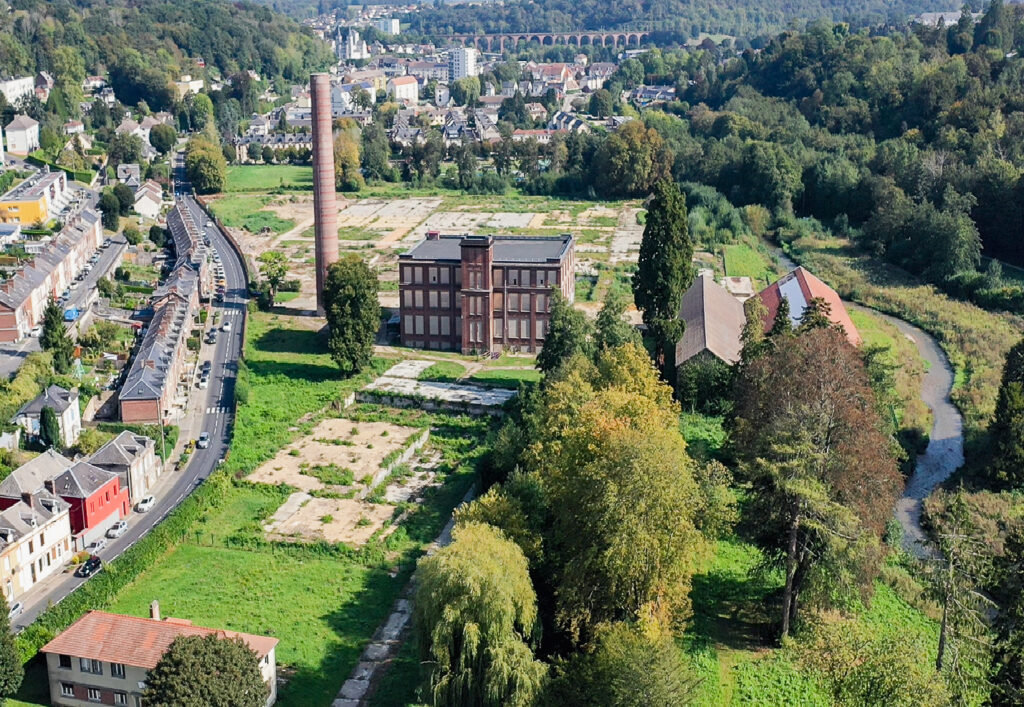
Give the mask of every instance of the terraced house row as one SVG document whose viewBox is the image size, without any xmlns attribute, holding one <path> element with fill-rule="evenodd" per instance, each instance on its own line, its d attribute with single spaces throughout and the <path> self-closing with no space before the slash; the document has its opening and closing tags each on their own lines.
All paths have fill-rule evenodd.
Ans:
<svg viewBox="0 0 1024 707">
<path fill-rule="evenodd" d="M 58 235 L 26 264 L 0 286 L 0 342 L 14 342 L 28 335 L 33 327 L 40 324 L 48 300 L 68 288 L 102 242 L 103 238 L 100 214 L 91 209 L 84 209 L 70 218 Z"/>
</svg>

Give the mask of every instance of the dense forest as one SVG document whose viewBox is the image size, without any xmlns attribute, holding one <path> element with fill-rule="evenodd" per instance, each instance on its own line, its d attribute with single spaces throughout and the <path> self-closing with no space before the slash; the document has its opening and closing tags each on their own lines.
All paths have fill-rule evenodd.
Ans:
<svg viewBox="0 0 1024 707">
<path fill-rule="evenodd" d="M 909 0 L 852 2 L 848 0 L 797 0 L 781 3 L 764 0 L 748 0 L 742 3 L 728 3 L 710 0 L 687 2 L 683 0 L 631 0 L 613 3 L 596 0 L 518 0 L 514 2 L 447 5 L 438 3 L 433 7 L 407 16 L 412 31 L 428 35 L 440 35 L 453 33 L 550 32 L 609 29 L 632 26 L 642 17 L 643 27 L 694 37 L 704 33 L 750 38 L 785 28 L 795 21 L 805 22 L 817 19 L 843 20 L 861 26 L 886 22 L 900 22 L 923 11 L 950 10 L 957 8 L 956 3 L 929 2 L 922 0 Z"/>
<path fill-rule="evenodd" d="M 68 103 L 76 103 L 84 76 L 109 70 L 118 97 L 127 102 L 135 95 L 145 99 L 153 109 L 166 109 L 175 98 L 168 83 L 182 73 L 196 74 L 199 70 L 193 59 L 201 58 L 224 77 L 250 69 L 266 79 L 304 80 L 310 69 L 323 68 L 331 61 L 330 49 L 293 21 L 262 6 L 244 2 L 229 3 L 218 0 L 196 0 L 184 3 L 161 0 L 139 3 L 110 0 L 68 1 L 14 0 L 11 12 L 0 15 L 0 75 L 23 75 L 45 70 L 51 72 Z"/>
</svg>

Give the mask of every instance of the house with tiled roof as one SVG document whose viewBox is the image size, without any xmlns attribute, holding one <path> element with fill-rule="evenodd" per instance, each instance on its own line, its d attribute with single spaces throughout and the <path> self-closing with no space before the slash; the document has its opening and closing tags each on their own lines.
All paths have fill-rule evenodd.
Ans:
<svg viewBox="0 0 1024 707">
<path fill-rule="evenodd" d="M 5 128 L 7 151 L 10 153 L 24 156 L 40 148 L 39 131 L 39 123 L 27 115 L 21 114 L 16 116 Z"/>
<path fill-rule="evenodd" d="M 88 460 L 92 466 L 117 474 L 120 478 L 120 487 L 128 489 L 130 503 L 136 504 L 147 494 L 160 476 L 162 467 L 155 452 L 155 441 L 148 437 L 125 430 L 94 453 Z"/>
<path fill-rule="evenodd" d="M 61 438 L 61 443 L 65 446 L 72 446 L 77 440 L 82 428 L 78 390 L 68 390 L 56 385 L 51 385 L 33 400 L 21 407 L 11 421 L 24 429 L 31 436 L 38 437 L 40 433 L 43 408 L 49 407 L 55 411 Z"/>
<path fill-rule="evenodd" d="M 45 492 L 61 499 L 68 506 L 70 530 L 76 548 L 80 549 L 103 535 L 109 527 L 126 516 L 130 511 L 127 489 L 121 488 L 118 475 L 81 461 L 73 461 L 50 449 L 15 470 L 0 483 L 0 509 L 10 508 L 28 496 Z"/>
<path fill-rule="evenodd" d="M 150 219 L 155 220 L 159 217 L 163 202 L 163 190 L 160 184 L 154 180 L 150 179 L 142 183 L 135 191 L 133 209 L 135 213 Z"/>
<path fill-rule="evenodd" d="M 172 618 L 161 619 L 158 602 L 151 603 L 149 619 L 97 611 L 90 611 L 43 647 L 40 651 L 46 658 L 51 704 L 61 706 L 72 706 L 92 704 L 125 705 L 140 705 L 148 674 L 158 663 L 175 639 L 184 636 L 214 637 L 225 640 L 241 640 L 252 650 L 258 661 L 260 671 L 267 688 L 267 706 L 273 705 L 277 697 L 276 652 L 278 638 L 197 626 L 187 620 Z"/>
<path fill-rule="evenodd" d="M 133 163 L 123 163 L 116 166 L 116 176 L 118 181 L 134 189 L 141 185 L 141 172 L 140 165 Z"/>
<path fill-rule="evenodd" d="M 798 325 L 805 310 L 812 299 L 822 300 L 827 306 L 829 320 L 843 329 L 850 343 L 855 346 L 859 346 L 862 340 L 838 294 L 834 290 L 800 265 L 792 271 L 767 287 L 758 295 L 764 304 L 767 311 L 764 321 L 765 332 L 773 326 L 782 298 L 788 300 L 790 321 L 794 327 Z"/>
</svg>

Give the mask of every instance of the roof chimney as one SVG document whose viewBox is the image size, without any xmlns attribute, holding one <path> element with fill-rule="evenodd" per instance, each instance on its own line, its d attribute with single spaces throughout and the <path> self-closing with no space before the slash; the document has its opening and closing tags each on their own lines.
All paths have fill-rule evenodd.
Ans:
<svg viewBox="0 0 1024 707">
<path fill-rule="evenodd" d="M 161 621 L 160 609 L 158 600 L 153 600 L 150 605 L 150 617 L 152 620 Z"/>
<path fill-rule="evenodd" d="M 55 495 L 56 495 L 54 482 L 52 478 L 44 480 L 44 486 L 47 491 Z"/>
<path fill-rule="evenodd" d="M 428 231 L 426 235 L 427 240 L 439 240 L 440 235 L 439 231 Z"/>
</svg>

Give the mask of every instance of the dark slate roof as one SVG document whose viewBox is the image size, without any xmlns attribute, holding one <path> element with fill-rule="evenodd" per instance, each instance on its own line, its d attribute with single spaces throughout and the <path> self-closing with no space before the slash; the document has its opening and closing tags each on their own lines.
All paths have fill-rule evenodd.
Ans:
<svg viewBox="0 0 1024 707">
<path fill-rule="evenodd" d="M 66 410 L 73 404 L 77 404 L 77 394 L 56 385 L 50 385 L 43 393 L 33 400 L 26 404 L 18 411 L 17 416 L 25 415 L 34 416 L 40 415 L 44 407 L 51 407 L 58 415 Z"/>
<path fill-rule="evenodd" d="M 71 497 L 84 499 L 88 498 L 112 479 L 118 475 L 109 471 L 103 470 L 86 462 L 77 462 L 73 466 L 53 478 L 53 492 L 63 498 Z"/>
<path fill-rule="evenodd" d="M 100 468 L 130 466 L 133 460 L 144 453 L 148 446 L 152 445 L 153 441 L 148 437 L 126 430 L 104 445 L 89 458 L 89 463 Z"/>
<path fill-rule="evenodd" d="M 45 488 L 45 482 L 71 467 L 74 463 L 53 450 L 49 449 L 16 469 L 0 483 L 0 497 L 9 498 L 21 498 L 23 493 L 37 493 Z"/>
<path fill-rule="evenodd" d="M 38 527 L 47 523 L 56 516 L 68 512 L 69 504 L 60 498 L 47 491 L 43 490 L 31 495 L 27 504 L 23 499 L 0 513 L 0 549 L 4 548 L 30 534 Z"/>
<path fill-rule="evenodd" d="M 573 242 L 573 235 L 566 234 L 560 236 L 548 237 L 441 235 L 435 238 L 428 237 L 419 243 L 406 253 L 401 254 L 400 258 L 421 261 L 435 261 L 444 260 L 457 262 L 461 260 L 461 245 L 465 239 L 490 239 L 493 243 L 493 261 L 494 265 L 507 264 L 519 264 L 560 262 L 571 249 Z"/>
</svg>

